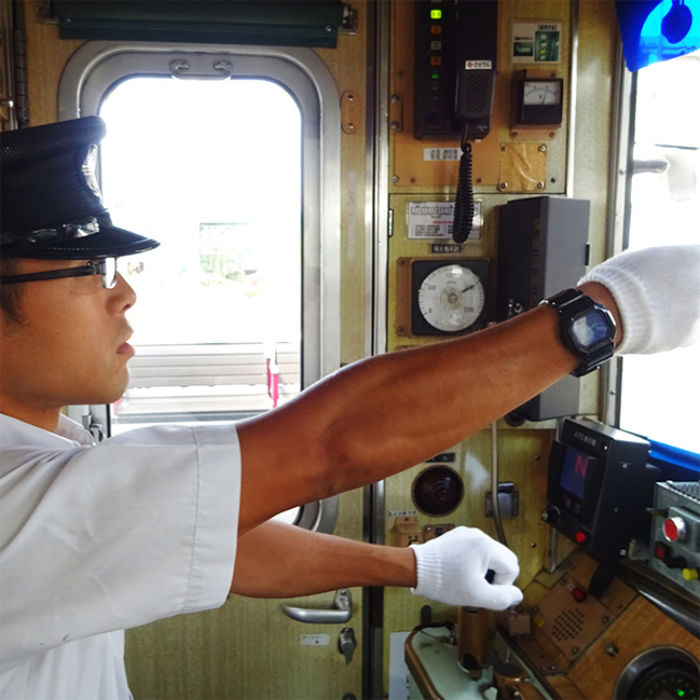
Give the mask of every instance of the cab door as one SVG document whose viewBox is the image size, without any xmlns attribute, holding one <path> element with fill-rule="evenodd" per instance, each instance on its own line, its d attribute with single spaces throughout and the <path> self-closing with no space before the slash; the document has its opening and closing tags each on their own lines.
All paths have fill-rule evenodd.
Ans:
<svg viewBox="0 0 700 700">
<path fill-rule="evenodd" d="M 141 296 L 131 315 L 137 352 L 126 396 L 110 407 L 77 407 L 73 411 L 97 432 L 114 433 L 143 423 L 232 420 L 272 409 L 341 364 L 341 317 L 344 304 L 358 311 L 353 299 L 341 302 L 340 255 L 340 116 L 337 87 L 325 63 L 312 50 L 168 45 L 115 47 L 105 42 L 88 42 L 68 62 L 59 91 L 60 118 L 100 113 L 109 128 L 101 153 L 101 183 L 108 206 L 117 225 L 159 238 L 163 245 L 150 256 L 122 259 L 120 271 Z M 353 589 L 293 600 L 255 600 L 234 596 L 219 610 L 161 621 L 127 633 L 126 661 L 131 688 L 136 697 L 200 698 L 320 698 L 361 697 L 361 589 Z M 362 493 L 357 491 L 333 500 L 305 505 L 281 516 L 293 523 L 362 539 Z M 343 352 L 354 360 L 352 343 Z"/>
</svg>

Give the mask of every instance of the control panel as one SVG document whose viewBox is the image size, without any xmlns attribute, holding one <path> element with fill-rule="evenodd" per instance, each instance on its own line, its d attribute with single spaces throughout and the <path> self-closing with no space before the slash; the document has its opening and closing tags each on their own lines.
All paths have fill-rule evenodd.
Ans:
<svg viewBox="0 0 700 700">
<path fill-rule="evenodd" d="M 700 601 L 700 481 L 687 481 L 681 482 L 665 481 L 656 483 L 654 494 L 654 506 L 652 511 L 651 550 L 653 555 L 650 562 L 651 568 L 680 586 L 689 592 Z"/>
<path fill-rule="evenodd" d="M 558 439 L 553 442 L 549 466 L 547 499 L 549 504 L 542 514 L 544 520 L 567 536 L 584 546 L 589 553 L 600 560 L 612 560 L 625 554 L 631 537 L 640 537 L 647 542 L 650 520 L 646 509 L 652 504 L 654 483 L 661 478 L 660 470 L 647 464 L 650 443 L 639 436 L 587 419 L 564 419 L 560 426 Z"/>
<path fill-rule="evenodd" d="M 489 133 L 496 72 L 497 36 L 497 3 L 492 0 L 455 0 L 451 2 L 436 2 L 432 0 L 416 0 L 413 4 L 415 15 L 415 97 L 414 138 L 438 138 L 457 139 L 463 136 L 466 127 L 469 138 L 483 138 Z"/>
</svg>

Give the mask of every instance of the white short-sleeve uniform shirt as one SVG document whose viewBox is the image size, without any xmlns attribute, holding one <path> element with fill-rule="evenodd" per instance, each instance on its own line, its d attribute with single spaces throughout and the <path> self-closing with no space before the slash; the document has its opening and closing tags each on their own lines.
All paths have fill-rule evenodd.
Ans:
<svg viewBox="0 0 700 700">
<path fill-rule="evenodd" d="M 0 414 L 0 699 L 121 700 L 131 697 L 123 668 L 124 629 L 173 615 L 217 607 L 225 601 L 230 588 L 235 558 L 240 488 L 240 451 L 234 426 L 161 426 L 134 430 L 93 445 L 89 433 L 62 415 L 58 433 L 52 433 Z"/>
</svg>

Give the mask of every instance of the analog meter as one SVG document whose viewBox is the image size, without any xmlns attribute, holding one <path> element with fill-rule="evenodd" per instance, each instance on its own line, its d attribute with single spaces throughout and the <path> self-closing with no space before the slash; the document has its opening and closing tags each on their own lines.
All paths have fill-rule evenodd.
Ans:
<svg viewBox="0 0 700 700">
<path fill-rule="evenodd" d="M 411 330 L 414 335 L 427 335 L 458 334 L 482 328 L 485 324 L 487 312 L 486 305 L 486 281 L 488 266 L 487 260 L 436 260 L 415 260 L 412 264 L 412 281 Z"/>
<path fill-rule="evenodd" d="M 517 82 L 517 108 L 516 123 L 523 125 L 558 125 L 562 123 L 563 113 L 563 78 L 527 78 Z"/>
</svg>

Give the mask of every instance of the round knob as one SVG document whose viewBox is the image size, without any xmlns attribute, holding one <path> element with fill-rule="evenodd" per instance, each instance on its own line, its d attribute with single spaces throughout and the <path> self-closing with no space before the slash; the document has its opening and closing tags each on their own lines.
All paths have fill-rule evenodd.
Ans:
<svg viewBox="0 0 700 700">
<path fill-rule="evenodd" d="M 698 570 L 694 568 L 683 568 L 681 573 L 684 580 L 690 581 L 698 579 Z"/>
<path fill-rule="evenodd" d="M 670 542 L 683 541 L 686 536 L 686 525 L 683 518 L 676 516 L 666 518 L 663 524 L 663 533 L 665 538 Z"/>
<path fill-rule="evenodd" d="M 541 519 L 546 522 L 550 524 L 554 524 L 559 521 L 560 513 L 560 509 L 556 506 L 549 506 L 542 511 L 541 515 Z"/>
<path fill-rule="evenodd" d="M 414 503 L 421 512 L 435 516 L 444 515 L 455 510 L 462 500 L 464 493 L 464 489 L 462 480 L 458 473 L 446 466 L 441 465 L 427 468 L 415 480 L 412 489 L 412 496 Z"/>
</svg>

